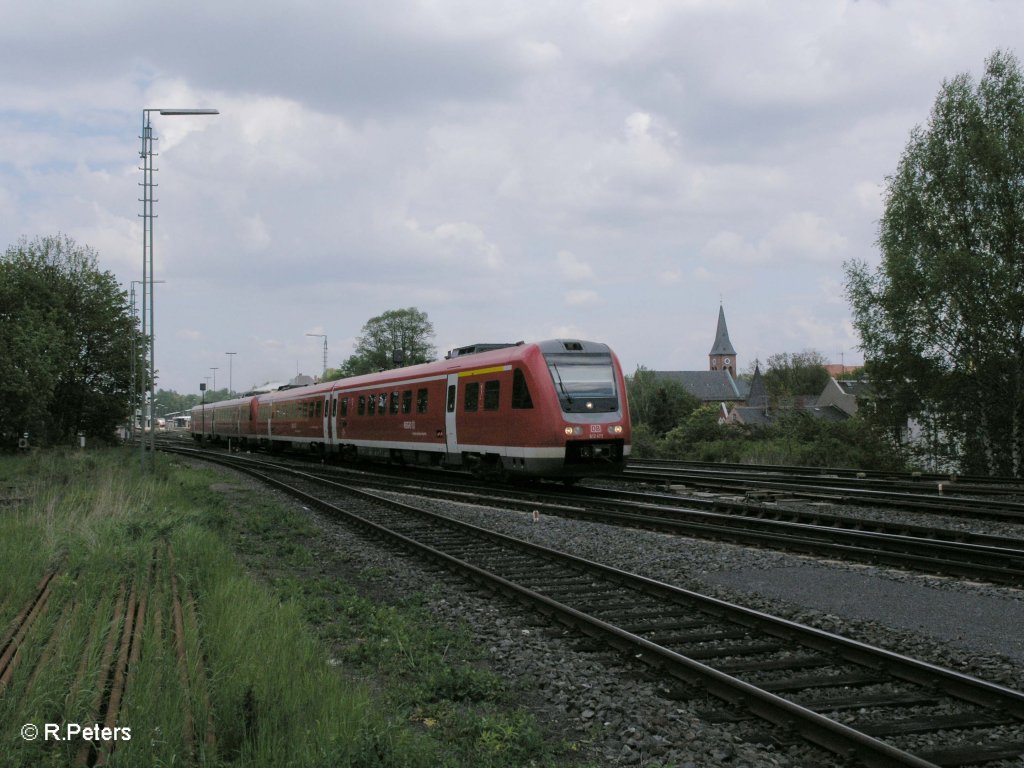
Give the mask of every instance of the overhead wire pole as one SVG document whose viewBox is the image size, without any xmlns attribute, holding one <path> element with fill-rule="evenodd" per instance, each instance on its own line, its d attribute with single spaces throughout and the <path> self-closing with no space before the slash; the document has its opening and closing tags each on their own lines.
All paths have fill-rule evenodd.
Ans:
<svg viewBox="0 0 1024 768">
<path fill-rule="evenodd" d="M 237 352 L 225 352 L 226 355 L 229 356 L 229 393 L 228 391 L 229 398 L 233 398 L 233 383 L 232 379 L 233 373 L 233 356 L 237 354 Z"/>
<path fill-rule="evenodd" d="M 138 280 L 132 280 L 130 284 L 130 309 L 132 321 L 132 343 L 130 367 L 131 394 L 130 399 L 131 411 L 129 433 L 133 441 L 135 437 L 135 430 L 137 405 L 136 401 L 138 393 L 136 373 L 138 352 L 137 347 L 137 334 L 135 322 L 136 318 L 136 304 L 135 285 L 143 282 Z"/>
<path fill-rule="evenodd" d="M 185 109 L 147 108 L 142 110 L 142 121 L 140 158 L 142 159 L 143 183 L 142 213 L 143 223 L 142 325 L 142 338 L 149 341 L 149 369 L 143 372 L 143 434 L 140 443 L 140 465 L 145 469 L 146 457 L 146 442 L 145 435 L 146 415 L 148 412 L 150 431 L 150 453 L 155 455 L 155 425 L 154 421 L 155 369 L 154 299 L 153 228 L 155 198 L 153 176 L 155 169 L 153 165 L 155 139 L 152 132 L 151 113 L 170 116 L 181 115 L 215 115 L 220 113 L 215 109 Z M 148 337 L 147 332 L 147 292 L 148 296 Z"/>
<path fill-rule="evenodd" d="M 323 338 L 323 367 L 321 375 L 327 370 L 328 352 L 328 345 L 327 336 L 324 334 L 318 334 L 306 333 L 305 336 Z"/>
</svg>

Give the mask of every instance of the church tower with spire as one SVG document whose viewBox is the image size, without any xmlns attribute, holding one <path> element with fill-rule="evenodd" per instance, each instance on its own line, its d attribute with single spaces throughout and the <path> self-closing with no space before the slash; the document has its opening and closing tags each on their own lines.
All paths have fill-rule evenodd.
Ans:
<svg viewBox="0 0 1024 768">
<path fill-rule="evenodd" d="M 724 308 L 720 305 L 716 335 L 715 340 L 709 355 L 710 370 L 728 370 L 731 376 L 735 379 L 737 372 L 736 352 L 731 343 L 729 336 L 724 313 Z"/>
</svg>

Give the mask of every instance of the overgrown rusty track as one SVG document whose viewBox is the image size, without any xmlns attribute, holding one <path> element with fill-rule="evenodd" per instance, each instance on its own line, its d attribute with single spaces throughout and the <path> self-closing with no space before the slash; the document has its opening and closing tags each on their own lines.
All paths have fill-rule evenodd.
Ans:
<svg viewBox="0 0 1024 768">
<path fill-rule="evenodd" d="M 1024 751 L 1024 693 L 728 603 L 485 530 L 290 469 L 288 485 L 221 456 L 218 462 L 239 468 L 327 512 L 442 563 L 470 579 L 517 598 L 549 616 L 657 666 L 680 681 L 686 691 L 701 690 L 846 758 L 871 766 L 958 766 L 1019 757 Z M 334 493 L 359 498 L 354 512 L 321 500 L 328 483 Z"/>
<path fill-rule="evenodd" d="M 143 578 L 121 580 L 112 601 L 86 604 L 54 589 L 60 572 L 51 571 L 43 577 L 33 595 L 7 627 L 0 641 L 0 695 L 29 695 L 56 658 L 72 652 L 80 653 L 76 672 L 64 699 L 71 702 L 84 700 L 85 708 L 77 719 L 79 723 L 96 724 L 111 731 L 120 726 L 130 727 L 123 719 L 125 700 L 132 692 L 143 653 L 160 654 L 172 646 L 184 692 L 183 720 L 186 724 L 182 736 L 187 752 L 187 764 L 198 764 L 202 750 L 207 757 L 215 754 L 216 743 L 211 712 L 202 740 L 196 735 L 189 703 L 193 693 L 205 702 L 205 711 L 210 713 L 206 685 L 206 671 L 201 659 L 190 659 L 186 650 L 185 633 L 200 637 L 194 598 L 174 570 L 173 552 L 169 544 L 156 548 Z M 118 739 L 103 740 L 82 738 L 69 755 L 72 764 L 78 766 L 107 766 L 118 745 Z M 66 646 L 66 629 L 76 620 L 89 625 L 84 649 Z M 53 604 L 63 598 L 60 615 L 49 625 L 44 619 Z M 164 610 L 171 614 L 171 625 L 165 629 Z M 66 733 L 66 723 L 61 723 L 60 733 Z M 164 606 L 170 592 L 169 610 Z"/>
</svg>

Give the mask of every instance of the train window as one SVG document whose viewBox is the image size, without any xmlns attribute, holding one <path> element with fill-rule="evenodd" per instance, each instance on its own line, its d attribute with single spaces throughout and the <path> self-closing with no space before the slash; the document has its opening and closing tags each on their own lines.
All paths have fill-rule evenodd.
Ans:
<svg viewBox="0 0 1024 768">
<path fill-rule="evenodd" d="M 498 410 L 500 398 L 500 381 L 495 380 L 485 382 L 484 389 L 484 410 Z"/>
<path fill-rule="evenodd" d="M 358 415 L 364 415 L 366 410 L 366 398 L 363 394 L 358 397 Z"/>
<path fill-rule="evenodd" d="M 315 416 L 320 419 L 323 415 L 323 401 L 317 401 L 316 406 L 316 411 Z"/>
<path fill-rule="evenodd" d="M 372 394 L 368 396 L 368 412 L 371 416 L 376 413 L 376 395 Z"/>
<path fill-rule="evenodd" d="M 347 417 L 348 411 L 348 398 L 341 398 L 341 413 L 342 417 Z"/>
<path fill-rule="evenodd" d="M 412 390 L 405 390 L 402 394 L 402 400 L 401 411 L 403 414 L 407 414 L 411 412 L 412 402 Z"/>
<path fill-rule="evenodd" d="M 380 393 L 378 396 L 378 413 L 383 416 L 387 410 L 387 401 L 388 397 L 387 393 Z"/>
<path fill-rule="evenodd" d="M 513 375 L 512 396 L 512 409 L 532 409 L 533 405 L 532 400 L 525 377 L 521 369 L 516 368 Z"/>
<path fill-rule="evenodd" d="M 456 395 L 456 385 L 449 385 L 447 391 L 447 411 L 450 413 L 455 411 Z"/>
<path fill-rule="evenodd" d="M 398 414 L 400 409 L 400 391 L 393 391 L 391 394 L 390 412 L 393 414 Z"/>
<path fill-rule="evenodd" d="M 428 390 L 424 388 L 417 390 L 417 413 L 426 413 L 428 409 Z"/>
<path fill-rule="evenodd" d="M 467 412 L 474 412 L 478 410 L 479 406 L 479 392 L 480 386 L 478 382 L 475 382 L 466 384 L 464 396 L 464 410 Z"/>
<path fill-rule="evenodd" d="M 330 417 L 332 418 L 337 415 L 338 400 L 336 397 L 331 400 Z"/>
</svg>

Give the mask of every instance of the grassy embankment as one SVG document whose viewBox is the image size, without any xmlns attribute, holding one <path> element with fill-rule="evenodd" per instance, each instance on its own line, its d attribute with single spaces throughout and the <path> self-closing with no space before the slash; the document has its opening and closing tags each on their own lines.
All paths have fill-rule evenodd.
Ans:
<svg viewBox="0 0 1024 768">
<path fill-rule="evenodd" d="M 40 594 L 40 580 L 52 573 L 45 601 L 20 640 L 6 680 L 0 678 L 0 750 L 6 766 L 69 765 L 82 759 L 115 765 L 476 766 L 556 765 L 573 762 L 574 747 L 543 736 L 536 723 L 509 703 L 516 692 L 477 664 L 480 655 L 466 635 L 436 626 L 414 597 L 397 606 L 377 605 L 321 564 L 312 544 L 318 539 L 309 519 L 294 507 L 216 473 L 158 455 L 155 472 L 141 475 L 134 451 L 51 452 L 0 458 L 0 644 L 7 639 L 19 613 Z M 131 729 L 131 739 L 90 754 L 84 741 L 25 740 L 18 732 L 23 724 L 105 724 Z"/>
</svg>

